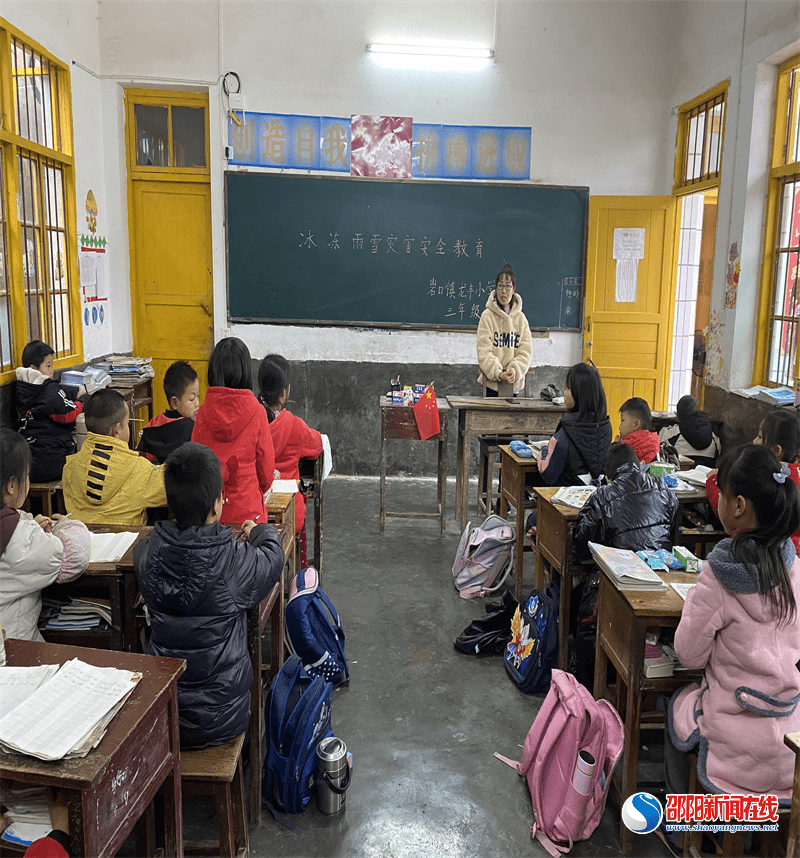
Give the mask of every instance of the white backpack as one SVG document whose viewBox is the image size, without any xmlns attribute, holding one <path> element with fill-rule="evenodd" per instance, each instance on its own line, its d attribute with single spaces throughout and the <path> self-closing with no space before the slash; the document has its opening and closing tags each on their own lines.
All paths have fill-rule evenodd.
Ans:
<svg viewBox="0 0 800 858">
<path fill-rule="evenodd" d="M 504 519 L 496 515 L 491 515 L 478 527 L 472 528 L 469 522 L 462 535 L 453 566 L 454 584 L 462 598 L 482 597 L 499 589 L 514 566 L 515 554 L 515 529 Z"/>
</svg>

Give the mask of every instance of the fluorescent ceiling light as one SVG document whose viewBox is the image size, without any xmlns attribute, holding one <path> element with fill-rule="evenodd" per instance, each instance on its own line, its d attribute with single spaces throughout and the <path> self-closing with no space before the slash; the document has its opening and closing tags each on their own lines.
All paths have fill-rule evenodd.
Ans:
<svg viewBox="0 0 800 858">
<path fill-rule="evenodd" d="M 399 43 L 391 42 L 366 44 L 367 52 L 373 56 L 376 63 L 384 67 L 407 70 L 468 72 L 478 71 L 484 68 L 493 60 L 494 51 L 480 44 L 472 43 L 422 41 L 413 43 Z"/>
<path fill-rule="evenodd" d="M 454 45 L 370 43 L 366 46 L 368 52 L 379 54 L 397 54 L 413 56 L 423 56 L 449 58 L 492 59 L 495 53 L 487 47 L 469 47 Z"/>
</svg>

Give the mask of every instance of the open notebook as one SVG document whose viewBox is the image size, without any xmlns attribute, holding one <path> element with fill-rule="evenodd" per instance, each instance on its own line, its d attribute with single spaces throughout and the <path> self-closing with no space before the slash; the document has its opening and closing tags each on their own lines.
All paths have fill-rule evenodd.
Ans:
<svg viewBox="0 0 800 858">
<path fill-rule="evenodd" d="M 9 753 L 21 753 L 47 760 L 84 756 L 99 743 L 109 723 L 141 678 L 141 674 L 114 668 L 101 668 L 73 658 L 60 667 L 53 665 L 29 668 L 0 666 L 0 690 L 4 699 L 3 716 L 0 720 L 0 746 Z M 5 702 L 6 694 L 10 691 L 10 702 L 6 710 Z"/>
<path fill-rule="evenodd" d="M 608 572 L 621 590 L 662 590 L 668 588 L 664 580 L 639 557 L 633 551 L 600 545 L 590 541 L 588 545 L 594 559 L 601 568 Z"/>
<path fill-rule="evenodd" d="M 91 548 L 90 563 L 107 563 L 118 562 L 136 540 L 138 532 L 127 532 L 104 533 L 91 532 Z"/>
</svg>

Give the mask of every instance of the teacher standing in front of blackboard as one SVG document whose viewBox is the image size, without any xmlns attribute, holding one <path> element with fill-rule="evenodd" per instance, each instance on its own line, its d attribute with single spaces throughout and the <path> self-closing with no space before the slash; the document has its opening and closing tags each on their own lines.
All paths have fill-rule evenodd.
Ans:
<svg viewBox="0 0 800 858">
<path fill-rule="evenodd" d="M 522 300 L 516 290 L 516 275 L 512 266 L 506 262 L 496 274 L 495 287 L 489 296 L 478 326 L 477 337 L 477 354 L 480 371 L 478 381 L 485 386 L 487 396 L 497 397 L 500 384 L 511 385 L 515 397 L 523 390 L 527 371 L 530 365 L 532 356 L 532 340 L 528 322 L 522 310 Z"/>
</svg>

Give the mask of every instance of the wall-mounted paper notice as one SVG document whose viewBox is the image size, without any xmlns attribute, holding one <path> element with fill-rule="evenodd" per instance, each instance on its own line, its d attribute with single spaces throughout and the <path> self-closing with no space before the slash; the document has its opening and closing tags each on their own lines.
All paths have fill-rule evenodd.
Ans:
<svg viewBox="0 0 800 858">
<path fill-rule="evenodd" d="M 618 228 L 614 230 L 613 251 L 613 257 L 616 261 L 615 302 L 636 302 L 638 272 L 638 260 L 644 258 L 645 228 Z"/>
</svg>

